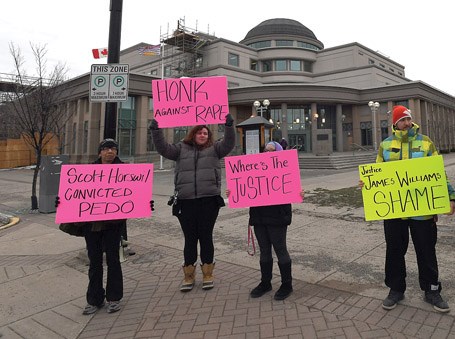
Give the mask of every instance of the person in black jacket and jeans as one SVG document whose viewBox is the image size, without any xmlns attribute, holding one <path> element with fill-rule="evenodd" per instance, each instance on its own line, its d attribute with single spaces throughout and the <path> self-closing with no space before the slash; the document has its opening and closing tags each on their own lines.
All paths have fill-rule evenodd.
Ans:
<svg viewBox="0 0 455 339">
<path fill-rule="evenodd" d="M 261 282 L 250 293 L 250 297 L 255 298 L 260 297 L 273 289 L 271 284 L 273 267 L 272 246 L 278 259 L 278 265 L 281 276 L 281 285 L 274 296 L 274 300 L 284 300 L 293 292 L 292 281 L 292 273 L 291 266 L 292 262 L 287 247 L 286 239 L 288 225 L 290 225 L 292 220 L 292 209 L 291 204 L 282 204 L 278 205 L 274 205 L 250 207 L 249 212 L 249 225 L 254 226 L 254 231 L 260 250 L 260 256 Z M 279 143 L 272 141 L 266 145 L 264 152 L 282 151 L 283 149 Z M 301 190 L 302 202 L 304 197 L 304 191 Z M 230 191 L 228 189 L 225 194 L 230 195 Z"/>
<path fill-rule="evenodd" d="M 221 167 L 220 160 L 231 152 L 235 145 L 235 133 L 232 115 L 227 113 L 225 123 L 225 135 L 221 140 L 214 141 L 212 131 L 205 125 L 199 125 L 192 128 L 182 142 L 170 145 L 165 139 L 163 133 L 156 120 L 152 120 L 150 127 L 157 152 L 164 157 L 175 161 L 175 199 L 173 205 L 173 214 L 179 220 L 185 241 L 183 253 L 184 257 L 183 267 L 184 279 L 180 287 L 180 291 L 187 292 L 193 289 L 195 282 L 195 271 L 198 254 L 198 243 L 200 247 L 201 268 L 203 275 L 202 289 L 208 290 L 214 287 L 213 271 L 215 264 L 214 255 L 213 232 L 220 207 L 224 206 L 224 200 L 221 196 Z"/>
</svg>

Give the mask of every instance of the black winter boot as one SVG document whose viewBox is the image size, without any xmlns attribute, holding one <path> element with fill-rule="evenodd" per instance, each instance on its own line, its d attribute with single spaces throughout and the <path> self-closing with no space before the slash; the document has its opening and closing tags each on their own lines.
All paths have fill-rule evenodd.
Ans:
<svg viewBox="0 0 455 339">
<path fill-rule="evenodd" d="M 260 284 L 253 289 L 250 293 L 251 298 L 257 298 L 262 296 L 266 293 L 270 291 L 271 291 L 272 287 L 271 283 L 273 266 L 273 261 L 269 261 L 271 262 L 260 262 L 261 272 L 261 280 Z"/>
<path fill-rule="evenodd" d="M 280 287 L 276 293 L 275 292 L 274 299 L 277 300 L 283 300 L 287 298 L 292 292 L 293 290 L 292 283 L 291 262 L 288 263 L 284 264 L 282 264 L 278 263 L 281 275 L 281 281 L 282 283 Z"/>
</svg>

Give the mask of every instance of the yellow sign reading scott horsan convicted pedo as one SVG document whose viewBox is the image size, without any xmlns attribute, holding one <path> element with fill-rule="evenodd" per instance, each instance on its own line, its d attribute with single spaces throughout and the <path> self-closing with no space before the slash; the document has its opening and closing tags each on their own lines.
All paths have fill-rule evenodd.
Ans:
<svg viewBox="0 0 455 339">
<path fill-rule="evenodd" d="M 359 170 L 360 179 L 365 183 L 362 192 L 366 220 L 377 220 L 407 217 L 441 214 L 450 212 L 450 204 L 445 170 L 442 156 L 431 156 L 406 160 L 360 165 Z"/>
</svg>

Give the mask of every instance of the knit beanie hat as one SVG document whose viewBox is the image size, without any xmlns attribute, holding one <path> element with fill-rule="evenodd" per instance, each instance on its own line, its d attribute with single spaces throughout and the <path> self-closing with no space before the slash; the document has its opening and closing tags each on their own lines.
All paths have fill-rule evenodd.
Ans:
<svg viewBox="0 0 455 339">
<path fill-rule="evenodd" d="M 102 140 L 99 145 L 98 149 L 98 153 L 99 155 L 101 151 L 104 147 L 108 147 L 112 148 L 114 147 L 118 149 L 118 144 L 114 139 L 108 138 L 103 140 Z"/>
<path fill-rule="evenodd" d="M 269 145 L 269 144 L 274 146 L 276 152 L 277 151 L 281 151 L 283 150 L 282 146 L 278 143 L 274 141 L 271 141 L 267 143 L 266 146 Z"/>
<path fill-rule="evenodd" d="M 412 118 L 410 110 L 404 106 L 398 105 L 399 106 L 394 106 L 392 114 L 392 119 L 393 125 L 396 125 L 397 122 L 404 118 L 408 118 L 406 117 Z"/>
</svg>

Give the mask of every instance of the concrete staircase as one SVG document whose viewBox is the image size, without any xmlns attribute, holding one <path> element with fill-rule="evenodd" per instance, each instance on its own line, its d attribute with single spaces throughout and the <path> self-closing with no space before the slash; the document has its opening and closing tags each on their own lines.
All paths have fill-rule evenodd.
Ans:
<svg viewBox="0 0 455 339">
<path fill-rule="evenodd" d="M 357 151 L 353 152 L 345 152 L 335 153 L 331 155 L 323 156 L 317 156 L 310 154 L 299 155 L 299 164 L 300 168 L 307 169 L 340 169 L 353 168 L 357 167 L 362 164 L 375 163 L 377 152 L 371 151 Z"/>
<path fill-rule="evenodd" d="M 316 156 L 312 154 L 303 153 L 299 153 L 299 167 L 302 169 L 339 169 L 354 168 L 362 164 L 374 163 L 376 158 L 377 152 L 371 151 L 352 151 L 350 152 L 336 152 L 331 155 L 325 156 Z M 155 169 L 160 169 L 160 156 L 155 152 L 152 154 L 128 158 L 122 158 L 123 161 L 127 163 L 155 163 Z M 174 167 L 174 162 L 170 160 L 164 159 L 162 165 L 164 169 L 170 169 Z M 222 167 L 226 166 L 223 159 L 221 162 Z"/>
</svg>

